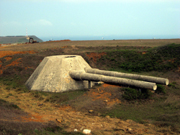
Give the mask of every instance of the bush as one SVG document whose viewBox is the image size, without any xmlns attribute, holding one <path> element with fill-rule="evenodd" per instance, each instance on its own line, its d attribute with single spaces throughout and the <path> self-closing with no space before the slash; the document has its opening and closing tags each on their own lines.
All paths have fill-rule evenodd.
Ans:
<svg viewBox="0 0 180 135">
<path fill-rule="evenodd" d="M 162 93 L 162 94 L 166 94 L 165 87 L 159 84 L 157 84 L 157 90 L 155 92 L 159 94 Z"/>
<path fill-rule="evenodd" d="M 131 88 L 125 88 L 123 89 L 124 93 L 123 95 L 122 95 L 124 99 L 129 100 L 143 99 L 147 99 L 147 98 L 151 97 L 151 92 L 150 91 L 145 89 L 139 90 Z"/>
<path fill-rule="evenodd" d="M 176 88 L 176 82 L 173 82 L 168 85 L 168 86 L 174 88 Z"/>
</svg>

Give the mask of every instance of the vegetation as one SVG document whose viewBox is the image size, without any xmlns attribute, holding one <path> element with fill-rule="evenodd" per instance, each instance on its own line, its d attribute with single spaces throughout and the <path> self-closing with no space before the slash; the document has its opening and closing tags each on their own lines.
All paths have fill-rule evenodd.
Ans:
<svg viewBox="0 0 180 135">
<path fill-rule="evenodd" d="M 119 118 L 124 120 L 131 119 L 137 122 L 146 124 L 147 123 L 151 123 L 155 124 L 160 127 L 170 127 L 171 131 L 176 132 L 178 135 L 180 132 L 180 115 L 179 111 L 180 107 L 180 85 L 178 84 L 175 78 L 173 83 L 172 81 L 169 86 L 157 85 L 158 87 L 155 93 L 144 89 L 140 90 L 133 88 L 120 88 L 117 98 L 122 101 L 122 103 L 110 108 L 102 108 L 96 110 L 103 116 L 109 115 L 110 117 L 114 117 Z M 136 48 L 120 47 L 116 47 L 112 49 L 104 48 L 104 50 L 100 48 L 97 52 L 104 52 L 107 54 L 100 57 L 94 65 L 101 69 L 103 68 L 112 70 L 130 72 L 134 72 L 138 73 L 142 72 L 149 75 L 153 74 L 149 71 L 164 74 L 163 72 L 171 72 L 179 74 L 177 71 L 180 66 L 180 44 L 169 44 L 169 45 L 153 48 L 142 48 L 144 49 Z M 19 54 L 13 55 L 11 60 L 7 61 L 5 56 L 0 59 L 1 64 L 3 68 L 3 73 L 0 77 L 0 86 L 1 84 L 5 85 L 5 90 L 8 94 L 7 93 L 6 100 L 16 96 L 13 92 L 20 93 L 29 93 L 30 97 L 34 100 L 38 101 L 44 104 L 49 103 L 59 107 L 68 104 L 73 101 L 76 100 L 84 94 L 88 93 L 83 90 L 64 93 L 52 93 L 33 91 L 29 91 L 24 85 L 25 82 L 29 77 L 44 57 L 50 55 L 65 54 L 69 54 L 61 48 L 57 49 L 47 49 L 35 52 L 37 54 Z M 53 123 L 49 123 L 46 125 L 34 122 L 23 124 L 18 122 L 16 123 L 10 122 L 0 121 L 0 134 L 35 134 L 39 135 L 44 134 L 73 134 L 71 135 L 82 134 L 77 132 L 69 133 L 64 131 L 64 127 L 60 127 Z M 14 110 L 19 113 L 25 115 L 18 105 L 14 104 L 8 102 L 4 99 L 0 99 L 0 110 L 4 109 L 5 111 L 9 110 L 13 111 Z M 76 52 L 75 54 L 79 54 L 84 56 L 93 67 L 93 59 L 89 59 L 86 55 L 87 53 Z M 19 58 L 21 58 L 20 62 L 17 65 L 7 66 Z M 89 48 L 89 49 L 93 50 L 93 48 Z M 121 97 L 119 95 L 122 93 Z"/>
<path fill-rule="evenodd" d="M 165 88 L 165 86 L 157 84 L 157 90 L 155 92 L 159 94 L 161 93 L 164 94 L 166 93 Z"/>
<path fill-rule="evenodd" d="M 4 107 L 10 109 L 20 109 L 18 106 L 12 103 L 8 103 L 7 101 L 0 99 L 0 107 Z M 11 95 L 10 94 L 10 96 L 11 96 Z M 8 97 L 7 96 L 7 98 L 8 98 Z"/>
<path fill-rule="evenodd" d="M 108 54 L 101 57 L 98 62 L 99 64 L 106 63 L 112 63 L 107 66 L 111 69 L 117 70 L 122 69 L 131 72 L 139 72 L 146 71 L 144 72 L 155 71 L 167 71 L 175 69 L 177 69 L 180 64 L 180 44 L 171 44 L 169 45 L 168 45 L 151 49 L 149 49 L 146 51 L 128 50 L 123 50 L 109 51 L 105 52 Z"/>
<path fill-rule="evenodd" d="M 122 96 L 124 99 L 129 100 L 143 99 L 147 99 L 151 97 L 150 96 L 153 94 L 148 90 L 146 89 L 140 90 L 142 89 L 137 90 L 139 89 L 127 88 L 126 88 L 121 89 L 125 92 L 124 93 Z"/>
<path fill-rule="evenodd" d="M 130 119 L 140 123 L 152 123 L 158 126 L 159 127 L 169 127 L 174 131 L 178 133 L 180 133 L 180 122 L 179 124 L 180 119 L 180 115 L 179 111 L 180 105 L 180 100 L 178 99 L 180 95 L 180 90 L 179 92 L 180 87 L 176 84 L 176 90 L 174 90 L 173 90 L 172 86 L 165 88 L 167 92 L 164 95 L 164 88 L 160 87 L 160 91 L 154 94 L 150 94 L 151 96 L 148 95 L 148 101 L 147 98 L 146 100 L 147 94 L 145 98 L 142 98 L 142 93 L 141 93 L 134 89 L 130 88 L 126 88 L 123 90 L 127 90 L 123 95 L 126 101 L 121 104 L 116 106 L 111 109 L 105 109 L 101 110 L 102 116 L 104 116 L 108 115 L 112 117 L 116 117 L 125 120 Z M 176 91 L 176 96 L 172 94 L 175 91 Z"/>
</svg>

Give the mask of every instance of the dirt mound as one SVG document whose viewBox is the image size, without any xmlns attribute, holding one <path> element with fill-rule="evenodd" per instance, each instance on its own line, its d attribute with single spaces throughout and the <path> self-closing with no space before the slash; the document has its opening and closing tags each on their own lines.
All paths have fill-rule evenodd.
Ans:
<svg viewBox="0 0 180 135">
<path fill-rule="evenodd" d="M 108 108 L 109 107 L 110 107 L 117 104 L 121 103 L 121 101 L 119 100 L 121 97 L 121 93 L 117 90 L 119 90 L 120 86 L 111 85 L 107 84 L 103 84 L 103 85 L 93 91 L 94 90 L 90 90 L 87 94 L 84 95 L 92 98 L 92 101 L 96 101 L 99 100 L 104 101 L 104 102 Z"/>
<path fill-rule="evenodd" d="M 74 109 L 78 111 L 89 112 L 89 110 L 93 110 L 93 113 L 90 114 L 94 115 L 99 115 L 98 112 L 100 110 L 104 108 L 109 108 L 113 107 L 113 106 L 121 103 L 122 94 L 120 90 L 119 92 L 120 86 L 111 85 L 107 84 L 104 84 L 96 88 L 91 89 L 82 96 L 74 100 L 69 103 Z"/>
<path fill-rule="evenodd" d="M 8 100 L 8 102 L 12 102 L 18 104 L 19 108 L 20 108 L 26 112 L 18 111 L 11 111 L 5 110 L 1 108 L 0 112 L 2 117 L 0 118 L 1 124 L 0 128 L 7 129 L 9 128 L 4 126 L 8 124 L 12 127 L 13 123 L 20 126 L 16 127 L 17 128 L 21 127 L 26 130 L 26 125 L 30 129 L 36 128 L 32 124 L 36 125 L 38 129 L 41 128 L 47 123 L 51 121 L 55 122 L 59 126 L 65 128 L 65 131 L 70 132 L 74 132 L 75 128 L 76 130 L 82 133 L 83 129 L 89 129 L 95 134 L 103 134 L 108 135 L 113 133 L 116 134 L 161 134 L 156 131 L 156 127 L 150 124 L 148 125 L 139 124 L 131 120 L 122 121 L 122 120 L 116 118 L 112 118 L 109 116 L 103 117 L 86 115 L 90 112 L 83 113 L 85 112 L 75 110 L 71 106 L 67 105 L 60 106 L 56 106 L 50 103 L 44 103 L 44 101 L 37 99 L 32 97 L 31 93 L 21 93 L 14 91 L 10 91 L 5 90 L 2 84 L 0 89 L 1 93 L 0 98 L 4 100 Z M 104 100 L 110 100 L 109 102 L 113 101 L 113 99 L 117 99 L 116 104 L 120 102 L 117 95 L 118 86 L 104 84 L 96 89 L 92 89 L 82 96 L 83 97 L 88 100 L 87 98 L 92 99 L 88 101 L 94 102 L 94 105 L 100 101 L 104 102 Z M 11 98 L 7 98 L 8 94 L 10 97 L 10 92 L 11 92 Z M 84 99 L 82 102 L 77 104 L 81 104 L 86 101 Z M 23 129 L 18 129 L 19 132 Z M 103 105 L 108 106 L 106 103 Z M 95 106 L 98 109 L 99 106 Z M 108 91 L 107 87 L 109 89 L 109 93 Z M 93 106 L 91 106 L 91 110 L 92 108 Z M 24 122 L 24 126 L 22 126 Z"/>
</svg>

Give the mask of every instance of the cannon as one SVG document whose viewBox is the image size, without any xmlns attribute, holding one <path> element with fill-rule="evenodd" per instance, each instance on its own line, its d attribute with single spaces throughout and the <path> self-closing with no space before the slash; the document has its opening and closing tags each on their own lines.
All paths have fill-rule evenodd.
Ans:
<svg viewBox="0 0 180 135">
<path fill-rule="evenodd" d="M 154 83 L 142 81 L 135 80 L 122 78 L 115 77 L 111 77 L 102 75 L 93 74 L 89 73 L 85 73 L 76 71 L 70 71 L 70 75 L 73 79 L 80 80 L 88 80 L 90 84 L 91 81 L 101 81 L 107 83 L 119 85 L 130 86 L 137 87 L 141 88 L 148 89 L 156 90 L 157 88 L 156 83 Z"/>
<path fill-rule="evenodd" d="M 43 91 L 52 92 L 61 92 L 74 90 L 87 89 L 91 88 L 95 83 L 96 82 L 100 81 L 111 84 L 127 86 L 136 87 L 143 89 L 149 89 L 154 90 L 158 89 L 156 83 L 161 84 L 168 85 L 170 81 L 166 78 L 147 76 L 134 74 L 130 74 L 118 72 L 108 71 L 91 68 L 90 66 L 81 56 L 77 55 L 57 55 L 53 56 L 45 57 L 43 60 L 36 69 L 26 82 L 26 86 L 31 90 Z"/>
</svg>

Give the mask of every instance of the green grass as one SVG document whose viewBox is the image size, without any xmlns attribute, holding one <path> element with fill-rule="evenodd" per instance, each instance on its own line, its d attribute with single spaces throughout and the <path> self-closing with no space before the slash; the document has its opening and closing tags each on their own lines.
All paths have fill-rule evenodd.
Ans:
<svg viewBox="0 0 180 135">
<path fill-rule="evenodd" d="M 79 91 L 74 91 L 59 93 L 44 92 L 36 91 L 31 91 L 31 94 L 36 98 L 40 100 L 44 100 L 45 98 L 45 102 L 48 102 L 57 104 L 61 105 L 63 104 L 67 104 L 68 102 L 69 101 L 78 97 L 78 96 L 82 95 L 87 91 L 81 90 L 77 90 Z"/>
<path fill-rule="evenodd" d="M 163 103 L 159 102 L 159 104 L 157 103 L 152 105 L 150 104 L 142 105 L 126 104 L 118 105 L 111 110 L 110 111 L 106 111 L 106 113 L 102 114 L 104 116 L 108 115 L 112 117 L 121 118 L 119 119 L 125 120 L 130 119 L 140 123 L 150 123 L 157 124 L 157 126 L 161 127 L 168 126 L 166 127 L 171 126 L 172 128 L 176 128 L 177 132 L 179 132 L 180 133 L 180 125 L 179 121 L 180 119 L 180 114 L 179 114 L 177 109 L 173 108 L 168 105 L 166 107 L 164 104 L 162 108 L 161 104 Z"/>
<path fill-rule="evenodd" d="M 103 56 L 99 59 L 98 64 L 99 66 L 103 64 L 104 63 L 108 63 L 108 68 L 111 69 L 122 69 L 131 72 L 139 72 L 146 71 L 144 72 L 155 71 L 167 71 L 171 70 L 176 69 L 180 66 L 180 44 L 172 44 L 168 45 L 151 49 L 147 49 L 146 54 L 142 54 L 142 51 L 132 50 L 114 50 L 116 51 L 111 50 L 106 52 L 108 54 Z"/>
<path fill-rule="evenodd" d="M 145 99 L 147 99 L 151 97 L 152 95 L 152 94 L 149 90 L 145 89 L 137 90 L 139 89 L 130 88 L 126 87 L 128 88 L 124 88 L 122 89 L 124 92 L 122 96 L 124 99 L 129 100 Z"/>
<path fill-rule="evenodd" d="M 11 75 L 13 76 L 8 76 L 10 77 L 6 76 L 4 77 L 0 76 L 0 83 L 4 84 L 5 86 L 6 84 L 6 90 L 15 90 L 23 93 L 28 92 L 29 92 L 29 91 L 25 85 L 20 82 L 25 81 L 20 77 L 22 76 L 16 75 Z"/>
<path fill-rule="evenodd" d="M 157 90 L 154 92 L 159 93 L 166 94 L 165 87 L 165 86 L 158 84 L 157 85 Z"/>
<path fill-rule="evenodd" d="M 159 127 L 171 127 L 172 131 L 179 133 L 180 133 L 180 111 L 179 113 L 180 105 L 180 101 L 179 97 L 180 93 L 180 88 L 177 84 L 175 85 L 176 89 L 175 89 L 171 86 L 164 88 L 163 86 L 163 91 L 159 91 L 158 93 L 154 93 L 150 99 L 137 99 L 133 98 L 133 100 L 129 101 L 129 97 L 124 101 L 120 104 L 111 109 L 105 109 L 101 111 L 102 116 L 110 115 L 108 116 L 119 118 L 124 120 L 131 119 L 137 122 L 142 123 L 151 123 L 156 125 Z M 166 94 L 163 93 L 164 89 L 166 92 Z"/>
<path fill-rule="evenodd" d="M 173 88 L 176 88 L 176 84 L 178 83 L 175 82 L 173 82 L 168 85 L 169 86 Z"/>
</svg>

